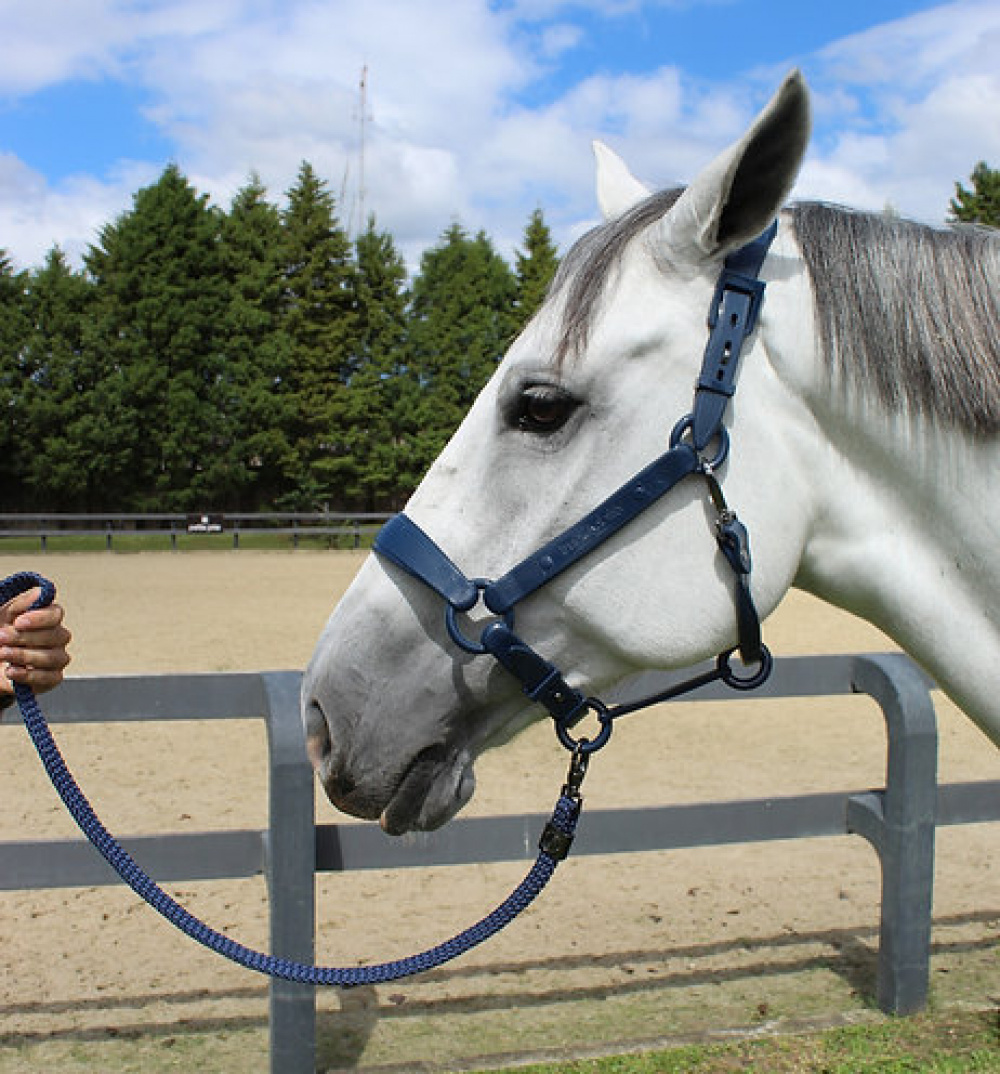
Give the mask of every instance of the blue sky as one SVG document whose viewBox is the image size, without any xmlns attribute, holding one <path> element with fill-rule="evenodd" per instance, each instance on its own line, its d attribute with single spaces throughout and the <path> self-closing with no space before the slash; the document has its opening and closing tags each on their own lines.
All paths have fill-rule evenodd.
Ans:
<svg viewBox="0 0 1000 1074">
<path fill-rule="evenodd" d="M 654 185 L 686 181 L 741 132 L 790 67 L 801 66 L 813 91 L 815 137 L 795 194 L 878 208 L 888 205 L 920 219 L 943 220 L 955 180 L 965 178 L 980 158 L 1000 165 L 1000 5 L 994 0 L 886 0 L 815 5 L 786 0 L 256 0 L 0 0 L 0 244 L 21 267 L 39 263 L 55 243 L 78 261 L 103 224 L 130 206 L 132 195 L 173 161 L 220 206 L 256 171 L 280 203 L 302 159 L 310 160 L 341 200 L 341 217 L 352 226 L 369 210 L 396 236 L 412 264 L 453 220 L 487 231 L 509 254 L 533 208 L 539 205 L 564 245 L 596 220 L 590 142 L 599 137 L 616 148 L 640 177 Z M 359 80 L 368 70 L 363 189 Z"/>
<path fill-rule="evenodd" d="M 70 79 L 4 104 L 0 109 L 0 146 L 43 174 L 50 183 L 59 183 L 75 173 L 107 174 L 118 160 L 125 158 L 154 161 L 168 160 L 176 150 L 174 142 L 163 134 L 143 113 L 150 99 L 140 88 L 106 77 L 98 80 Z"/>
<path fill-rule="evenodd" d="M 817 5 L 793 0 L 750 3 L 720 1 L 714 4 L 694 3 L 638 5 L 613 15 L 614 5 L 584 5 L 574 13 L 572 4 L 565 7 L 583 36 L 580 47 L 568 57 L 552 84 L 557 90 L 595 70 L 642 73 L 665 63 L 676 64 L 692 76 L 719 81 L 761 65 L 785 64 L 808 56 L 830 42 L 936 5 L 933 1 L 898 0 L 844 0 L 822 5 L 822 16 L 817 16 Z"/>
</svg>

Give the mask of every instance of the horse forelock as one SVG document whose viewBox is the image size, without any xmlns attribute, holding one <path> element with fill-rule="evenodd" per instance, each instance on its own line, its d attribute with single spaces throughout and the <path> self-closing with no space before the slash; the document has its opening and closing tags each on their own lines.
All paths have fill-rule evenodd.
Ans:
<svg viewBox="0 0 1000 1074">
<path fill-rule="evenodd" d="M 821 352 L 832 377 L 867 401 L 870 397 L 889 412 L 903 411 L 982 437 L 1000 434 L 1000 231 L 968 225 L 930 227 L 884 213 L 863 212 L 816 202 L 801 202 L 790 208 L 794 229 L 812 285 Z M 588 231 L 567 253 L 549 293 L 562 307 L 554 359 L 556 368 L 584 351 L 610 281 L 631 243 L 672 209 L 683 190 L 679 188 L 654 193 L 618 218 Z"/>
<path fill-rule="evenodd" d="M 550 290 L 550 298 L 562 300 L 562 317 L 554 357 L 554 364 L 558 370 L 566 361 L 580 355 L 585 349 L 609 280 L 621 262 L 629 244 L 665 215 L 675 204 L 683 190 L 679 188 L 658 192 L 641 201 L 619 217 L 588 232 L 577 241 L 564 258 Z"/>
<path fill-rule="evenodd" d="M 821 350 L 832 378 L 859 398 L 872 399 L 889 412 L 903 412 L 982 438 L 1000 433 L 1000 235 L 993 229 L 964 225 L 945 228 L 926 226 L 883 213 L 868 213 L 806 201 L 791 208 L 796 236 L 811 281 Z"/>
</svg>

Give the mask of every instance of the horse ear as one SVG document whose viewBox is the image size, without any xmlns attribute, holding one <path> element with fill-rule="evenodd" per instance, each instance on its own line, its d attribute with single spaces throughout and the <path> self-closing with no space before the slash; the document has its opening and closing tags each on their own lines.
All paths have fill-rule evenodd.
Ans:
<svg viewBox="0 0 1000 1074">
<path fill-rule="evenodd" d="M 811 126 L 808 88 L 800 71 L 792 71 L 742 139 L 710 163 L 684 192 L 664 221 L 664 241 L 681 256 L 720 256 L 751 241 L 773 221 L 794 184 L 809 140 Z"/>
<path fill-rule="evenodd" d="M 634 205 L 650 196 L 651 191 L 632 175 L 624 161 L 611 149 L 603 143 L 595 140 L 593 146 L 597 167 L 596 181 L 598 202 L 605 220 L 609 221 L 618 217 Z"/>
</svg>

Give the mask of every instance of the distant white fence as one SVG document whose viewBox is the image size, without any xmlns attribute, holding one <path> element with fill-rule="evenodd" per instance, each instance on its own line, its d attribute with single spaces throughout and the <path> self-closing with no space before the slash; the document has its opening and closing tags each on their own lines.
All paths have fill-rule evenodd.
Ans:
<svg viewBox="0 0 1000 1074">
<path fill-rule="evenodd" d="M 753 696 L 780 698 L 866 693 L 880 704 L 887 726 L 887 775 L 884 789 L 648 808 L 585 811 L 573 855 L 608 854 L 852 834 L 864 836 L 877 852 L 883 869 L 877 1000 L 883 1011 L 907 1015 L 924 1007 L 928 994 L 935 826 L 1000 820 L 1000 780 L 937 786 L 937 727 L 927 678 L 900 654 L 781 658 L 769 682 Z M 123 838 L 123 845 L 150 874 L 162 881 L 232 878 L 266 874 L 270 893 L 270 948 L 275 955 L 310 963 L 314 957 L 314 873 L 533 859 L 545 816 L 523 815 L 455 820 L 441 830 L 393 842 L 374 825 L 314 825 L 314 778 L 307 760 L 299 704 L 300 672 L 272 672 L 70 679 L 42 702 L 52 723 L 263 717 L 267 721 L 269 749 L 269 829 Z M 87 842 L 80 840 L 0 843 L 0 891 L 113 884 L 119 879 Z M 275 1074 L 313 1074 L 317 1058 L 314 988 L 273 980 L 270 986 L 271 1071 Z M 737 703 L 741 696 L 715 684 L 700 691 L 696 699 Z M 634 686 L 637 691 L 666 687 L 674 676 L 657 673 Z"/>
</svg>

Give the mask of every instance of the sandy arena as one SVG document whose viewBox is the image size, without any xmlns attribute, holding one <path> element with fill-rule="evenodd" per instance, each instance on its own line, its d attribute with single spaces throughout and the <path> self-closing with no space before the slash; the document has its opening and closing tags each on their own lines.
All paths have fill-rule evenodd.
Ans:
<svg viewBox="0 0 1000 1074">
<path fill-rule="evenodd" d="M 863 840 L 845 838 L 567 861 L 540 902 L 497 940 L 425 978 L 319 997 L 322 1070 L 451 1070 L 538 1055 L 757 1029 L 870 1018 L 879 894 L 878 860 Z M 0 894 L 0 1074 L 27 1071 L 267 1071 L 267 983 L 196 947 L 121 888 L 98 888 Z M 55 580 L 75 634 L 73 675 L 300 668 L 361 557 L 349 553 L 263 552 L 0 556 L 0 573 L 33 568 Z M 586 788 L 587 808 L 795 794 L 878 786 L 883 780 L 884 732 L 878 708 L 862 697 L 813 701 L 677 704 L 626 720 L 591 768 Z M 259 722 L 56 728 L 67 759 L 106 825 L 117 834 L 260 827 L 266 822 L 265 739 Z M 319 960 L 332 965 L 399 957 L 448 937 L 494 907 L 524 874 L 522 865 L 326 875 L 318 881 Z M 932 986 L 937 1003 L 1000 1004 L 1000 827 L 979 825 L 939 831 Z M 565 754 L 542 722 L 505 749 L 482 759 L 471 814 L 548 811 L 564 774 Z M 62 838 L 75 834 L 18 721 L 9 719 L 0 730 L 0 840 Z M 795 593 L 764 627 L 776 655 L 892 649 L 877 630 Z M 266 886 L 259 880 L 171 885 L 171 892 L 210 923 L 252 946 L 267 947 Z M 1000 779 L 1000 751 L 940 696 L 941 781 Z M 324 799 L 316 807 L 324 823 L 337 818 Z"/>
</svg>

